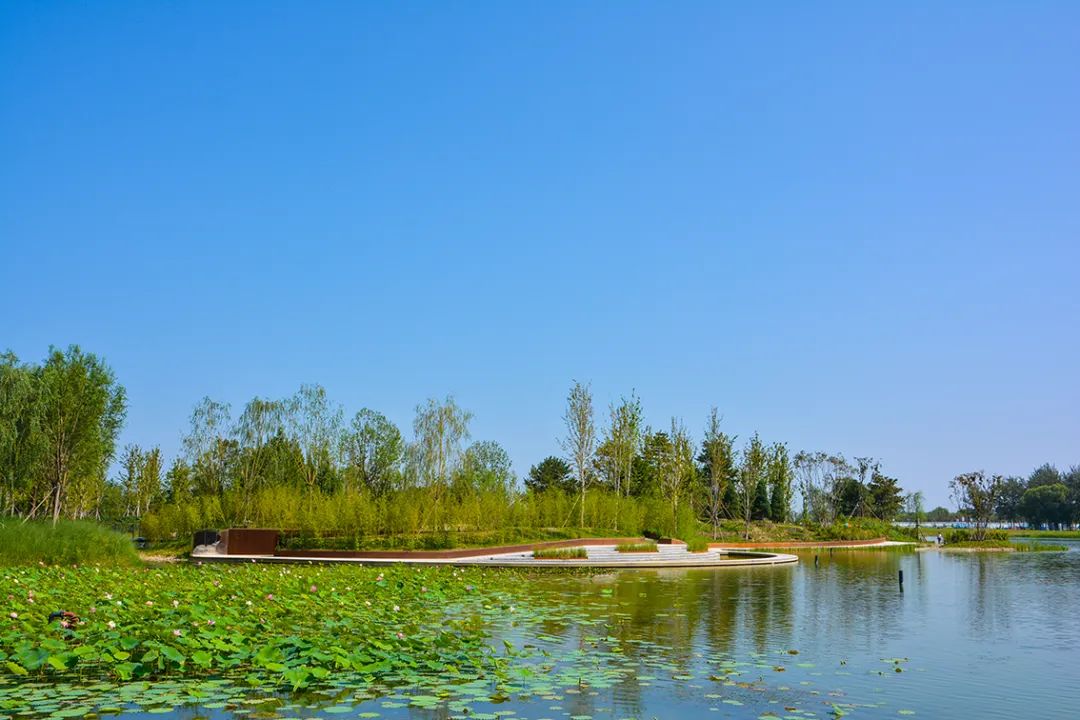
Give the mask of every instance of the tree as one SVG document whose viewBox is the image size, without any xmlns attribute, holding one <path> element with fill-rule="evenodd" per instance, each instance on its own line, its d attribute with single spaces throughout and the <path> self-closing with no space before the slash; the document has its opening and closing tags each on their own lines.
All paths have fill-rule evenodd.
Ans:
<svg viewBox="0 0 1080 720">
<path fill-rule="evenodd" d="M 13 516 L 23 511 L 32 516 L 47 496 L 35 502 L 35 481 L 42 475 L 45 458 L 43 452 L 43 438 L 40 425 L 39 387 L 34 368 L 20 363 L 13 353 L 0 354 L 0 512 L 6 511 Z"/>
<path fill-rule="evenodd" d="M 892 522 L 903 506 L 903 498 L 902 491 L 897 480 L 884 475 L 875 469 L 868 487 L 869 505 L 874 516 L 887 522 Z"/>
<path fill-rule="evenodd" d="M 1022 518 L 1020 507 L 1023 496 L 1027 489 L 1026 482 L 1023 478 L 1015 477 L 1008 477 L 1002 484 L 995 508 L 995 515 L 999 520 L 1015 522 Z"/>
<path fill-rule="evenodd" d="M 491 492 L 508 494 L 513 490 L 516 480 L 509 455 L 503 447 L 494 441 L 478 441 L 465 450 L 463 466 L 463 474 L 467 477 L 470 488 L 482 492 Z"/>
<path fill-rule="evenodd" d="M 706 478 L 706 510 L 707 518 L 713 529 L 713 538 L 716 539 L 720 520 L 724 511 L 725 499 L 734 479 L 736 468 L 735 454 L 733 446 L 735 438 L 724 433 L 720 428 L 721 419 L 716 408 L 710 410 L 699 460 L 703 466 L 702 476 Z"/>
<path fill-rule="evenodd" d="M 343 436 L 343 454 L 351 475 L 361 484 L 377 495 L 382 495 L 390 491 L 400 472 L 400 466 L 404 456 L 405 446 L 400 430 L 381 413 L 365 408 L 358 411 L 352 420 L 350 428 Z"/>
<path fill-rule="evenodd" d="M 158 500 L 162 493 L 161 475 L 163 466 L 161 452 L 157 446 L 148 451 L 145 451 L 142 455 L 138 480 L 136 486 L 136 515 L 140 517 L 149 512 L 152 504 Z"/>
<path fill-rule="evenodd" d="M 950 483 L 951 494 L 961 511 L 970 514 L 975 525 L 974 540 L 979 541 L 985 539 L 986 528 L 992 516 L 1004 479 L 1001 475 L 988 476 L 981 470 L 956 476 Z"/>
<path fill-rule="evenodd" d="M 189 432 L 183 438 L 182 443 L 187 460 L 193 471 L 194 479 L 193 485 L 198 493 L 204 495 L 221 495 L 227 484 L 227 473 L 229 446 L 224 440 L 229 422 L 230 409 L 228 404 L 215 401 L 205 396 L 195 407 L 190 418 Z"/>
<path fill-rule="evenodd" d="M 605 444 L 609 446 L 609 452 L 605 453 L 610 459 L 611 474 L 614 481 L 614 489 L 618 502 L 630 489 L 634 459 L 640 450 L 642 441 L 642 410 L 640 401 L 632 391 L 629 399 L 623 398 L 618 406 L 610 405 L 610 436 Z M 618 529 L 618 513 L 616 513 L 614 529 Z"/>
<path fill-rule="evenodd" d="M 473 415 L 459 407 L 450 395 L 441 403 L 431 398 L 424 404 L 417 406 L 413 427 L 416 438 L 416 460 L 418 464 L 418 474 L 422 483 L 428 486 L 445 486 L 461 459 L 461 443 L 469 438 L 468 424 Z"/>
<path fill-rule="evenodd" d="M 124 506 L 124 515 L 128 517 L 138 515 L 137 485 L 142 464 L 142 451 L 137 445 L 129 444 L 124 449 L 120 458 L 120 475 L 118 479 L 118 484 L 121 489 Z"/>
<path fill-rule="evenodd" d="M 764 480 L 767 460 L 765 449 L 757 433 L 755 433 L 743 451 L 742 462 L 737 475 L 737 494 L 740 512 L 744 522 L 744 535 L 748 540 L 750 536 L 750 525 L 753 515 L 760 484 Z"/>
<path fill-rule="evenodd" d="M 829 455 L 823 452 L 813 452 L 801 451 L 794 457 L 794 469 L 802 496 L 802 518 L 805 523 L 814 522 L 824 525 L 829 525 L 834 521 L 836 512 L 832 492 L 832 469 L 834 465 Z"/>
<path fill-rule="evenodd" d="M 1020 505 L 1021 515 L 1030 523 L 1035 526 L 1040 526 L 1044 524 L 1050 526 L 1059 526 L 1068 522 L 1071 514 L 1068 502 L 1069 491 L 1064 483 L 1059 482 L 1051 484 L 1043 484 L 1028 488 L 1022 498 Z"/>
<path fill-rule="evenodd" d="M 954 519 L 954 514 L 946 508 L 942 506 L 938 506 L 929 511 L 926 516 L 927 522 L 936 522 L 934 523 L 948 522 Z"/>
<path fill-rule="evenodd" d="M 288 403 L 287 424 L 290 435 L 299 443 L 302 453 L 301 471 L 308 490 L 313 491 L 318 487 L 330 491 L 333 480 L 335 442 L 339 439 L 342 420 L 342 409 L 331 405 L 322 385 L 310 385 L 302 385 L 297 393 Z"/>
<path fill-rule="evenodd" d="M 175 504 L 179 504 L 190 500 L 194 492 L 194 488 L 191 468 L 183 458 L 175 458 L 172 465 L 166 474 L 165 482 L 166 488 L 166 494 L 169 501 Z"/>
<path fill-rule="evenodd" d="M 920 531 L 921 524 L 926 521 L 926 514 L 924 508 L 924 497 L 922 491 L 914 491 L 907 494 L 904 500 L 905 506 L 905 510 L 909 515 L 914 523 L 915 534 L 917 538 L 921 538 Z"/>
<path fill-rule="evenodd" d="M 1052 485 L 1062 483 L 1063 479 L 1062 473 L 1055 467 L 1048 462 L 1033 471 L 1029 477 L 1027 484 L 1028 489 L 1046 485 Z"/>
<path fill-rule="evenodd" d="M 247 495 L 262 487 L 266 481 L 267 447 L 272 438 L 284 432 L 287 412 L 286 403 L 257 397 L 247 403 L 233 431 L 240 450 L 241 458 L 239 465 L 241 491 Z"/>
<path fill-rule="evenodd" d="M 564 417 L 568 435 L 560 442 L 576 476 L 580 492 L 579 499 L 579 527 L 584 527 L 584 509 L 587 474 L 595 451 L 596 437 L 593 415 L 593 408 L 591 391 L 588 385 L 575 381 L 567 399 L 567 407 Z"/>
<path fill-rule="evenodd" d="M 793 475 L 790 460 L 786 446 L 781 443 L 775 443 L 769 453 L 767 470 L 770 502 L 769 516 L 772 521 L 782 523 L 789 520 L 791 509 L 792 487 Z"/>
<path fill-rule="evenodd" d="M 678 510 L 681 497 L 690 484 L 694 472 L 692 443 L 684 425 L 675 418 L 672 418 L 668 446 L 659 460 L 660 491 L 672 507 L 672 535 L 679 533 L 678 522 L 679 518 Z"/>
<path fill-rule="evenodd" d="M 53 347 L 47 360 L 37 373 L 40 395 L 40 421 L 44 451 L 47 458 L 45 473 L 50 490 L 53 524 L 57 522 L 62 514 L 66 496 L 73 483 L 92 482 L 103 484 L 105 472 L 114 452 L 116 439 L 126 414 L 126 395 L 123 387 L 118 384 L 111 369 L 95 355 L 83 352 L 78 346 L 72 345 L 64 352 Z"/>
<path fill-rule="evenodd" d="M 525 479 L 525 487 L 532 492 L 542 492 L 552 489 L 558 489 L 567 492 L 571 492 L 575 489 L 573 480 L 571 476 L 572 468 L 561 458 L 554 456 L 549 456 L 530 468 L 529 472 Z"/>
</svg>

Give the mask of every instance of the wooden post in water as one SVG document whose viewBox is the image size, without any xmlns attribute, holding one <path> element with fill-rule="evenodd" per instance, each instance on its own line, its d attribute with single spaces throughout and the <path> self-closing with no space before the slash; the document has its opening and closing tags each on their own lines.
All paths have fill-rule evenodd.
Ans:
<svg viewBox="0 0 1080 720">
<path fill-rule="evenodd" d="M 899 586 L 900 591 L 903 592 L 903 570 L 901 569 L 898 574 Z"/>
</svg>

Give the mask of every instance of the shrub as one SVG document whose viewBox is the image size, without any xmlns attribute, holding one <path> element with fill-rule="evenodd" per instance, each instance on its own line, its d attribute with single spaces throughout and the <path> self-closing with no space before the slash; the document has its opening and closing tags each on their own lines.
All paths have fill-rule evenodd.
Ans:
<svg viewBox="0 0 1080 720">
<path fill-rule="evenodd" d="M 0 565 L 31 565 L 42 563 L 50 565 L 92 564 L 105 563 L 127 565 L 134 565 L 140 562 L 138 554 L 130 537 L 93 522 L 85 521 L 61 521 L 54 526 L 51 522 L 24 522 L 19 519 L 7 519 L 0 522 Z"/>
<path fill-rule="evenodd" d="M 587 559 L 587 552 L 585 548 L 581 547 L 576 547 L 572 548 L 534 548 L 533 555 L 533 559 Z"/>
<path fill-rule="evenodd" d="M 658 546 L 656 542 L 638 542 L 636 543 L 623 543 L 616 546 L 615 551 L 625 553 L 636 553 L 659 552 Z"/>
<path fill-rule="evenodd" d="M 708 540 L 703 537 L 696 537 L 686 541 L 687 551 L 695 553 L 708 551 Z"/>
</svg>

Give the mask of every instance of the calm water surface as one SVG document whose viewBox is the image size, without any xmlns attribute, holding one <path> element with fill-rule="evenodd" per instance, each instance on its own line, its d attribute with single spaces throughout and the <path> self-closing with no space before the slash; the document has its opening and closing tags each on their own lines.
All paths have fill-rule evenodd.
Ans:
<svg viewBox="0 0 1080 720">
<path fill-rule="evenodd" d="M 499 692 L 494 683 L 478 682 L 450 703 L 428 696 L 422 708 L 412 702 L 419 690 L 366 688 L 353 680 L 322 692 L 206 707 L 192 706 L 173 711 L 182 717 L 248 718 L 333 717 L 525 719 L 652 718 L 892 718 L 910 716 L 933 718 L 1080 718 L 1080 543 L 1052 541 L 1070 546 L 1068 552 L 1003 554 L 851 551 L 802 555 L 798 566 L 701 570 L 638 570 L 594 575 L 538 574 L 520 583 L 519 605 L 491 627 L 492 643 L 512 651 L 512 681 Z M 130 718 L 153 716 L 129 710 L 115 713 Z"/>
</svg>

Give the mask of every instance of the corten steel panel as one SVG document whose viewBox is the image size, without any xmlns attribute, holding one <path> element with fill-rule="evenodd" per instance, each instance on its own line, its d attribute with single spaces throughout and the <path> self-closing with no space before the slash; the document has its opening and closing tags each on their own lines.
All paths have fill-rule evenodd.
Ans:
<svg viewBox="0 0 1080 720">
<path fill-rule="evenodd" d="M 277 546 L 280 531 L 269 529 L 231 528 L 221 531 L 220 536 L 220 551 L 228 555 L 273 555 Z"/>
</svg>

